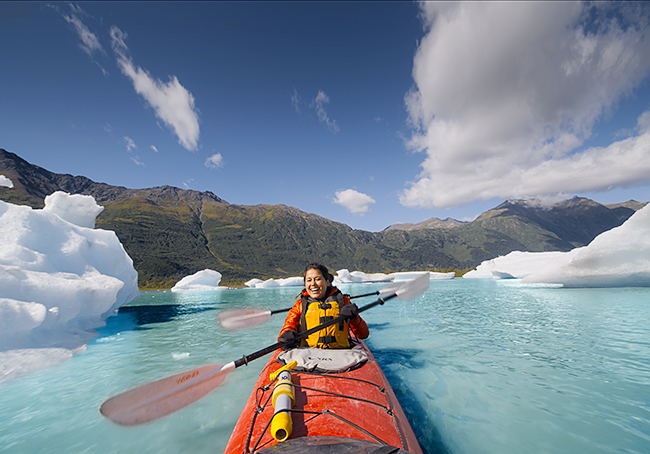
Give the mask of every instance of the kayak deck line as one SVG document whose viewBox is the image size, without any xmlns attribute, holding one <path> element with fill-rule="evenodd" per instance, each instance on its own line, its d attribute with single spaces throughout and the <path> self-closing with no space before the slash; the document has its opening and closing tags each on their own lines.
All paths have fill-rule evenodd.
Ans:
<svg viewBox="0 0 650 454">
<path fill-rule="evenodd" d="M 291 388 L 296 400 L 292 408 L 274 409 L 273 395 L 279 375 L 273 375 L 286 364 L 287 357 L 277 358 L 283 350 L 277 350 L 265 365 L 235 426 L 225 450 L 225 454 L 243 454 L 272 452 L 297 454 L 335 451 L 343 454 L 349 452 L 386 452 L 422 454 L 418 441 L 394 393 L 383 372 L 363 341 L 357 341 L 368 356 L 367 360 L 347 370 L 306 370 L 298 368 L 291 370 Z M 273 421 L 276 415 L 286 419 L 288 414 L 293 427 L 283 442 L 273 436 L 278 426 Z M 362 448 L 370 451 L 354 451 Z"/>
<path fill-rule="evenodd" d="M 386 394 L 384 387 L 376 383 L 353 377 L 346 377 L 336 373 L 300 371 L 292 371 L 293 376 L 307 375 L 326 376 L 329 378 L 356 381 L 368 384 L 376 387 L 386 398 L 387 406 L 379 402 L 362 398 L 296 384 L 290 384 L 295 389 L 302 389 L 330 395 L 343 399 L 352 400 L 366 403 L 380 407 L 395 419 L 390 400 Z M 338 419 L 344 423 L 360 431 L 383 445 L 390 446 L 387 442 L 360 426 L 335 413 L 329 409 L 325 408 L 320 411 L 315 411 L 296 409 L 288 409 L 280 410 L 283 412 L 301 414 L 310 414 L 315 416 L 324 415 L 330 415 Z M 269 403 L 273 394 L 269 393 L 265 402 L 261 404 L 261 400 L 268 391 L 272 390 L 274 384 L 277 380 L 277 377 L 268 384 L 256 389 L 256 394 L 262 390 L 262 396 L 257 400 L 257 407 L 251 423 L 247 439 L 246 446 L 250 446 L 251 437 L 254 429 L 257 416 L 262 413 L 268 408 L 273 409 Z M 251 452 L 256 453 L 259 444 L 263 438 L 271 424 L 275 414 L 269 420 L 261 434 L 259 436 Z M 404 446 L 403 438 L 396 419 L 395 424 L 400 434 L 403 448 Z M 276 359 L 277 364 L 282 363 Z"/>
</svg>

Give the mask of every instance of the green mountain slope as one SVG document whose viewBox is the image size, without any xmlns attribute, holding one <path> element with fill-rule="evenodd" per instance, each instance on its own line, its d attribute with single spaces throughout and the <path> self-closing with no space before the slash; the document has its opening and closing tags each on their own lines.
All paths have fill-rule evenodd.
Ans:
<svg viewBox="0 0 650 454">
<path fill-rule="evenodd" d="M 56 174 L 29 163 L 14 154 L 0 149 L 0 173 L 12 180 L 15 188 L 0 187 L 0 200 L 42 208 L 44 196 L 58 190 L 74 194 L 92 195 L 105 209 L 97 218 L 96 227 L 115 231 L 134 263 L 141 288 L 168 288 L 183 277 L 206 268 L 222 272 L 224 284 L 240 283 L 252 278 L 285 277 L 298 275 L 307 263 L 318 260 L 335 270 L 343 268 L 373 272 L 393 270 L 464 269 L 474 267 L 484 261 L 515 250 L 530 251 L 568 250 L 588 244 L 595 236 L 622 223 L 644 204 L 632 201 L 607 207 L 587 199 L 573 198 L 547 209 L 528 201 L 507 201 L 468 223 L 432 219 L 416 224 L 392 226 L 381 232 L 355 230 L 346 225 L 284 205 L 263 205 L 249 206 L 230 204 L 212 193 L 187 190 L 166 186 L 144 189 L 131 189 L 94 182 L 86 177 Z"/>
</svg>

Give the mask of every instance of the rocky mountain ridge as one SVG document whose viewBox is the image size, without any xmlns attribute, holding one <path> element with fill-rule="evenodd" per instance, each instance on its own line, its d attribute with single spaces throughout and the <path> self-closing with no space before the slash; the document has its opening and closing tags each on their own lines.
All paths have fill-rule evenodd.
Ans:
<svg viewBox="0 0 650 454">
<path fill-rule="evenodd" d="M 56 174 L 29 163 L 13 153 L 0 149 L 0 173 L 13 181 L 15 188 L 0 187 L 0 200 L 41 208 L 46 195 L 58 190 L 74 194 L 92 195 L 105 209 L 97 219 L 96 227 L 114 231 L 133 260 L 142 288 L 167 288 L 184 276 L 206 268 L 222 272 L 224 284 L 240 283 L 251 278 L 285 277 L 299 274 L 307 262 L 319 261 L 334 269 L 344 268 L 369 272 L 426 269 L 465 269 L 477 266 L 483 261 L 517 250 L 528 251 L 567 250 L 587 244 L 597 235 L 621 224 L 644 204 L 632 201 L 607 207 L 588 199 L 575 197 L 547 208 L 534 201 L 508 200 L 470 222 L 434 218 L 415 224 L 396 224 L 380 232 L 368 232 L 284 205 L 259 205 L 251 206 L 231 204 L 210 192 L 201 192 L 166 186 L 144 189 L 132 189 L 95 182 L 82 176 Z"/>
</svg>

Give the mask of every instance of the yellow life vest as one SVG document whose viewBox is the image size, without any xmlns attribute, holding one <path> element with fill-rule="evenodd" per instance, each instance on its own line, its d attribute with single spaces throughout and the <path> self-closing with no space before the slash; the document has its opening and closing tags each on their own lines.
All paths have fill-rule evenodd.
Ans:
<svg viewBox="0 0 650 454">
<path fill-rule="evenodd" d="M 304 295 L 302 297 L 302 312 L 300 324 L 300 332 L 304 331 L 320 325 L 339 316 L 341 306 L 346 297 L 337 289 L 323 301 L 316 300 Z M 330 326 L 319 331 L 302 340 L 301 346 L 317 347 L 329 349 L 346 348 L 350 348 L 349 337 L 349 326 L 348 322 L 341 321 L 341 322 Z"/>
</svg>

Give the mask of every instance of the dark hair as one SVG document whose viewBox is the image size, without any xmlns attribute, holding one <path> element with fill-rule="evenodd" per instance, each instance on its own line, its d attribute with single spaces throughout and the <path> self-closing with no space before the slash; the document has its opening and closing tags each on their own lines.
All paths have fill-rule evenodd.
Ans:
<svg viewBox="0 0 650 454">
<path fill-rule="evenodd" d="M 306 272 L 311 269 L 314 269 L 319 271 L 326 280 L 330 282 L 330 284 L 333 282 L 334 278 L 329 272 L 327 268 L 323 265 L 318 263 L 310 263 L 310 264 L 306 266 L 304 272 L 306 278 Z"/>
</svg>

